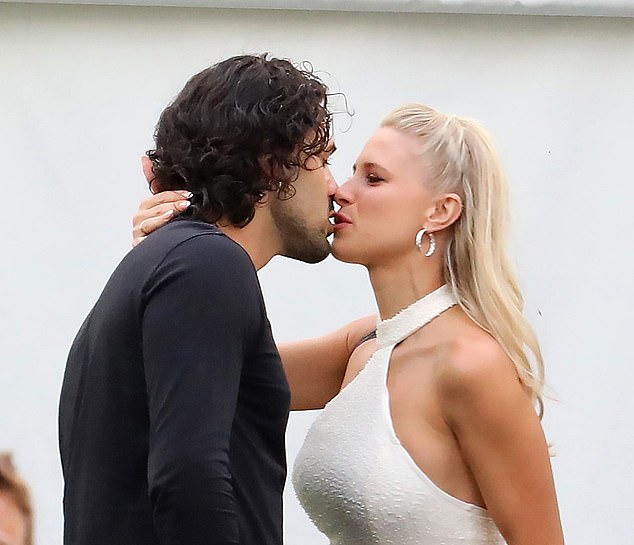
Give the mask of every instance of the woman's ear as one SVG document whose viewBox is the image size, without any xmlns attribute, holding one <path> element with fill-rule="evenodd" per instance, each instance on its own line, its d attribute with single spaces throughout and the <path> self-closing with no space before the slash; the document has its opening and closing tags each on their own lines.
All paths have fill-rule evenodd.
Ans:
<svg viewBox="0 0 634 545">
<path fill-rule="evenodd" d="M 452 193 L 441 195 L 436 201 L 434 207 L 431 211 L 426 222 L 427 227 L 432 231 L 437 231 L 442 230 L 450 226 L 458 220 L 462 212 L 462 201 L 459 195 Z"/>
</svg>

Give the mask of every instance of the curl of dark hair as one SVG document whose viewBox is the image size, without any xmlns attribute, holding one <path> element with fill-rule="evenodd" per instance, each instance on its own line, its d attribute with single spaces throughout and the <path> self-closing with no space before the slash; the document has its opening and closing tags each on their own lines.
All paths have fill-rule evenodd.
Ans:
<svg viewBox="0 0 634 545">
<path fill-rule="evenodd" d="M 287 198 L 293 195 L 293 184 L 310 156 L 318 155 L 327 149 L 331 130 L 331 117 L 327 103 L 327 88 L 309 67 L 297 68 L 288 61 L 261 56 L 246 55 L 230 58 L 204 70 L 191 78 L 173 102 L 163 112 L 155 130 L 155 149 L 146 152 L 153 164 L 155 186 L 157 190 L 186 189 L 200 196 L 190 208 L 192 216 L 213 223 L 224 217 L 235 226 L 245 226 L 253 218 L 257 204 L 267 192 L 276 191 L 279 198 Z"/>
</svg>

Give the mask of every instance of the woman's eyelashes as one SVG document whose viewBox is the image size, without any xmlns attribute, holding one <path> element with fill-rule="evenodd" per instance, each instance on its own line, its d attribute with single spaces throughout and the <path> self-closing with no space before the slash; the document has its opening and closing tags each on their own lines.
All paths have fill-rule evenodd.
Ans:
<svg viewBox="0 0 634 545">
<path fill-rule="evenodd" d="M 385 179 L 377 174 L 369 173 L 366 175 L 366 179 L 369 184 L 377 184 L 384 181 Z"/>
</svg>

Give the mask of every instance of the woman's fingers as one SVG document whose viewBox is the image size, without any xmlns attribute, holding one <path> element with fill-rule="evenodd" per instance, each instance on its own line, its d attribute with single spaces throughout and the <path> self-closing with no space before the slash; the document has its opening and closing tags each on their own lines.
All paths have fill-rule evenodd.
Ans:
<svg viewBox="0 0 634 545">
<path fill-rule="evenodd" d="M 167 203 L 154 204 L 149 208 L 140 208 L 133 217 L 133 227 L 137 227 L 143 220 L 160 216 L 171 210 L 177 215 L 188 208 L 191 203 L 187 200 L 180 197 L 180 200 L 165 202 Z"/>
<path fill-rule="evenodd" d="M 182 201 L 186 201 L 192 196 L 191 192 L 184 190 L 177 190 L 173 191 L 164 191 L 150 196 L 142 201 L 139 206 L 139 211 L 144 210 L 149 210 L 156 206 L 171 203 L 176 203 Z"/>
<path fill-rule="evenodd" d="M 133 245 L 135 246 L 141 242 L 150 233 L 169 222 L 172 218 L 187 209 L 191 204 L 189 200 L 192 196 L 191 192 L 187 190 L 174 190 L 170 191 L 163 191 L 152 195 L 141 202 L 138 211 L 133 217 Z M 144 174 L 153 191 L 156 189 L 152 162 L 146 155 L 142 159 L 142 166 Z"/>
<path fill-rule="evenodd" d="M 135 224 L 133 231 L 133 246 L 137 245 L 143 240 L 152 232 L 166 224 L 174 217 L 175 213 L 173 208 L 171 208 L 159 216 L 146 217 Z"/>
<path fill-rule="evenodd" d="M 133 245 L 136 245 L 144 239 L 147 235 L 169 222 L 175 215 L 179 214 L 190 206 L 190 202 L 183 197 L 183 195 L 176 192 L 166 192 L 164 193 L 178 194 L 178 200 L 173 200 L 173 196 L 158 194 L 144 201 L 138 211 L 133 217 Z M 159 199 L 153 199 L 162 195 L 162 202 L 158 203 Z M 149 205 L 149 207 L 143 207 L 144 204 Z"/>
<path fill-rule="evenodd" d="M 146 236 L 171 220 L 174 215 L 174 210 L 171 208 L 159 215 L 143 219 L 139 224 L 138 230 L 142 236 Z"/>
</svg>

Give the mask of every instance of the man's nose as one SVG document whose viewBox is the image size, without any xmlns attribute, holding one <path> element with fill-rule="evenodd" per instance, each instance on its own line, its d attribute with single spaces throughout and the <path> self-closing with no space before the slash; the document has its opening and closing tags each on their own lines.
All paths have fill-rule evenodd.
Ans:
<svg viewBox="0 0 634 545">
<path fill-rule="evenodd" d="M 325 177 L 328 190 L 328 196 L 333 197 L 338 188 L 336 181 L 329 167 L 327 165 L 325 168 Z"/>
</svg>

